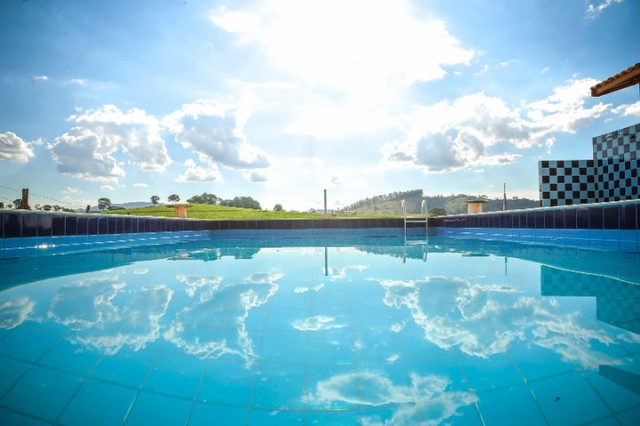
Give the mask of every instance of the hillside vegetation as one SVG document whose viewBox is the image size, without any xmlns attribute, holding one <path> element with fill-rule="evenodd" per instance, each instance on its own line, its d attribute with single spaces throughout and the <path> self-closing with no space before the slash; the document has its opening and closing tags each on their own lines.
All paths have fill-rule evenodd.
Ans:
<svg viewBox="0 0 640 426">
<path fill-rule="evenodd" d="M 467 205 L 465 201 L 472 199 L 481 199 L 486 201 L 483 210 L 487 212 L 503 210 L 503 202 L 502 198 L 490 199 L 485 196 L 477 197 L 465 194 L 428 196 L 424 197 L 422 189 L 408 191 L 385 194 L 364 199 L 345 207 L 342 211 L 357 215 L 364 214 L 387 214 L 398 215 L 402 214 L 401 201 L 405 200 L 408 213 L 419 213 L 422 200 L 426 198 L 428 211 L 432 214 L 445 214 L 450 215 L 467 213 Z M 528 199 L 512 198 L 507 200 L 507 208 L 511 210 L 538 207 L 538 201 Z"/>
</svg>

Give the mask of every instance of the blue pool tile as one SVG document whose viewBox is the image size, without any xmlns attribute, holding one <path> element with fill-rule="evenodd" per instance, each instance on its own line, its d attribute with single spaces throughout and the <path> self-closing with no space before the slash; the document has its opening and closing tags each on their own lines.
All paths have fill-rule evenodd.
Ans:
<svg viewBox="0 0 640 426">
<path fill-rule="evenodd" d="M 307 341 L 308 337 L 306 332 L 296 330 L 291 327 L 291 331 L 266 331 L 263 333 L 262 344 L 258 353 L 259 357 L 262 362 L 269 362 L 273 361 L 282 362 L 300 362 L 306 360 L 308 349 L 308 345 Z"/>
<path fill-rule="evenodd" d="M 368 424 L 365 423 L 367 416 L 361 415 L 361 411 L 353 409 L 355 410 L 336 411 L 334 410 L 322 410 L 308 411 L 306 414 L 306 424 L 311 425 L 358 425 Z M 293 422 L 291 423 L 295 424 L 297 423 Z"/>
<path fill-rule="evenodd" d="M 31 364 L 10 358 L 0 356 L 0 398 L 4 395 L 29 368 L 31 368 Z"/>
<path fill-rule="evenodd" d="M 517 423 L 519 425 L 542 425 L 546 423 L 545 419 L 529 389 L 526 385 L 522 384 L 514 386 L 507 387 L 486 392 L 482 392 L 478 394 L 478 406 L 483 419 L 486 425 L 505 425 Z"/>
<path fill-rule="evenodd" d="M 40 362 L 41 365 L 59 369 L 63 371 L 73 373 L 82 376 L 84 376 L 91 372 L 102 356 L 100 353 L 87 349 L 72 343 L 65 339 L 61 341 L 44 356 Z"/>
<path fill-rule="evenodd" d="M 136 388 L 140 388 L 152 366 L 155 358 L 155 354 L 143 351 L 137 352 L 123 350 L 118 353 L 113 355 L 105 355 L 92 372 L 92 378 L 108 381 L 113 383 Z"/>
<path fill-rule="evenodd" d="M 622 425 L 627 426 L 638 426 L 638 420 L 640 417 L 640 407 L 637 407 L 618 414 L 617 413 L 616 417 Z"/>
<path fill-rule="evenodd" d="M 52 424 L 48 421 L 40 420 L 32 416 L 26 414 L 22 414 L 0 407 L 0 424 L 5 425 L 38 426 L 48 426 Z"/>
<path fill-rule="evenodd" d="M 86 380 L 77 393 L 66 408 L 59 421 L 66 425 L 111 425 L 122 424 L 134 401 L 137 394 L 136 390 L 94 380 Z"/>
<path fill-rule="evenodd" d="M 291 425 L 320 424 L 332 424 L 328 421 L 323 423 L 305 423 L 305 419 L 308 415 L 303 411 L 293 411 L 271 410 L 258 410 L 254 409 L 249 412 L 248 423 L 250 425 L 270 426 Z M 349 423 L 353 425 L 358 423 Z"/>
<path fill-rule="evenodd" d="M 55 421 L 60 415 L 72 396 L 79 387 L 82 379 L 77 376 L 68 374 L 35 365 L 0 401 L 1 405 L 50 421 Z"/>
<path fill-rule="evenodd" d="M 163 394 L 191 399 L 195 397 L 205 364 L 205 361 L 192 356 L 169 354 L 160 354 L 144 386 L 144 390 Z"/>
<path fill-rule="evenodd" d="M 403 337 L 401 333 L 390 332 L 386 330 L 375 329 L 377 330 L 356 330 L 354 333 L 353 344 L 355 347 L 355 354 L 359 362 L 380 363 L 385 363 L 392 362 L 396 359 L 404 358 L 405 354 L 403 348 Z"/>
<path fill-rule="evenodd" d="M 625 369 L 616 367 L 600 366 L 599 372 L 588 371 L 584 373 L 585 377 L 593 386 L 605 402 L 616 412 L 620 412 L 640 405 L 640 376 Z"/>
<path fill-rule="evenodd" d="M 507 356 L 503 354 L 498 354 L 487 358 L 471 357 L 466 357 L 461 360 L 462 367 L 464 375 L 470 387 L 480 392 L 524 383 L 522 378 L 513 364 Z"/>
<path fill-rule="evenodd" d="M 585 379 L 582 374 L 575 372 L 531 383 L 530 386 L 547 420 L 552 424 L 582 424 L 611 416 L 612 414 L 605 404 L 592 387 Z"/>
<path fill-rule="evenodd" d="M 254 379 L 255 371 L 241 362 L 230 361 L 226 361 L 218 359 L 212 359 L 208 361 L 202 380 L 197 398 L 197 401 L 217 404 L 226 404 L 247 407 L 250 402 Z"/>
<path fill-rule="evenodd" d="M 357 345 L 353 338 L 353 333 L 349 327 L 326 330 L 310 331 L 308 334 L 308 341 L 309 349 L 307 358 L 309 363 L 352 363 L 355 361 Z"/>
<path fill-rule="evenodd" d="M 246 407 L 227 406 L 221 405 L 215 405 L 200 403 L 196 403 L 193 407 L 188 425 L 191 426 L 209 426 L 214 424 L 218 424 L 228 426 L 243 426 L 247 425 L 247 411 Z"/>
<path fill-rule="evenodd" d="M 276 410 L 292 408 L 295 409 L 303 409 L 305 406 L 305 385 L 307 373 L 305 364 L 263 364 L 259 368 L 256 374 L 253 395 L 251 401 L 251 407 L 261 409 Z"/>
<path fill-rule="evenodd" d="M 141 425 L 152 425 L 156 426 L 165 425 L 169 426 L 186 424 L 189 417 L 192 405 L 192 401 L 146 392 L 140 392 L 126 421 L 126 425 L 130 426 Z"/>
<path fill-rule="evenodd" d="M 55 335 L 39 331 L 28 327 L 22 326 L 13 329 L 0 340 L 0 355 L 5 355 L 31 362 L 35 362 L 40 358 L 61 338 Z"/>
</svg>

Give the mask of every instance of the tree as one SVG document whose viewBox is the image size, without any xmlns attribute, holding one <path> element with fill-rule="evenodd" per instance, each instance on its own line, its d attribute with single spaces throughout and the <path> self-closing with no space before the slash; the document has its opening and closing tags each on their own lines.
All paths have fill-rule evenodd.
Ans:
<svg viewBox="0 0 640 426">
<path fill-rule="evenodd" d="M 209 193 L 205 192 L 200 195 L 195 195 L 188 199 L 187 198 L 187 202 L 195 204 L 208 204 L 213 205 L 217 204 L 222 200 L 214 194 Z"/>
<path fill-rule="evenodd" d="M 436 207 L 429 209 L 428 215 L 432 217 L 439 216 L 445 216 L 448 214 L 447 213 L 446 209 L 439 207 Z"/>
<path fill-rule="evenodd" d="M 180 199 L 179 195 L 175 194 L 173 194 L 169 196 L 168 199 L 169 202 L 176 203 L 180 201 Z"/>
<path fill-rule="evenodd" d="M 276 204 L 273 209 L 273 211 L 277 211 L 279 212 L 283 211 L 283 206 L 280 204 Z"/>
<path fill-rule="evenodd" d="M 159 203 L 160 199 L 160 197 L 156 195 L 152 195 L 154 196 L 151 196 L 150 200 L 154 207 Z"/>
<path fill-rule="evenodd" d="M 109 208 L 111 205 L 112 204 L 110 199 L 108 198 L 100 198 L 98 201 L 98 209 L 102 211 Z"/>
<path fill-rule="evenodd" d="M 4 209 L 5 207 L 3 202 L 0 202 L 0 209 Z"/>
<path fill-rule="evenodd" d="M 20 209 L 22 205 L 22 200 L 21 198 L 19 199 L 15 199 L 13 203 L 15 208 L 16 209 Z"/>
<path fill-rule="evenodd" d="M 261 210 L 262 209 L 258 201 L 257 201 L 251 197 L 245 196 L 240 197 L 236 197 L 232 200 L 222 200 L 221 205 L 225 206 L 243 208 L 254 209 Z"/>
</svg>

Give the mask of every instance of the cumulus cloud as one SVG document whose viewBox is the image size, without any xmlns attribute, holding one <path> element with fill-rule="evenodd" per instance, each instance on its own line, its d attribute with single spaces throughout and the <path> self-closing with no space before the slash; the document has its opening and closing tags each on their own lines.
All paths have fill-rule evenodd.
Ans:
<svg viewBox="0 0 640 426">
<path fill-rule="evenodd" d="M 48 76 L 44 75 L 39 75 L 41 76 L 35 76 L 34 75 L 33 80 L 37 82 L 43 81 L 47 81 L 49 80 Z"/>
<path fill-rule="evenodd" d="M 625 117 L 629 116 L 636 117 L 640 116 L 640 101 L 630 104 L 621 105 L 613 109 L 612 112 L 615 114 L 620 115 Z"/>
<path fill-rule="evenodd" d="M 586 10 L 587 16 L 594 18 L 603 12 L 609 7 L 614 4 L 618 4 L 623 2 L 623 0 L 603 0 L 596 3 L 589 3 Z"/>
<path fill-rule="evenodd" d="M 4 160 L 25 163 L 34 157 L 34 153 L 29 143 L 26 142 L 14 133 L 8 131 L 0 134 L 0 160 Z"/>
<path fill-rule="evenodd" d="M 20 325 L 24 322 L 29 319 L 34 310 L 35 302 L 26 296 L 23 296 L 12 299 L 0 301 L 0 328 L 7 329 L 11 329 Z"/>
<path fill-rule="evenodd" d="M 417 108 L 406 119 L 407 134 L 405 140 L 397 140 L 383 145 L 381 149 L 383 159 L 389 164 L 408 167 L 416 167 L 435 172 L 449 171 L 477 166 L 509 164 L 515 162 L 519 156 L 513 149 L 523 150 L 536 146 L 549 146 L 553 144 L 557 133 L 573 133 L 579 128 L 602 115 L 609 109 L 610 105 L 599 103 L 590 107 L 586 106 L 586 100 L 589 96 L 589 88 L 597 82 L 593 79 L 569 80 L 565 85 L 555 88 L 551 96 L 516 107 L 509 106 L 502 99 L 481 93 L 461 97 L 453 101 L 442 101 L 434 105 Z M 496 152 L 500 143 L 503 148 Z"/>
<path fill-rule="evenodd" d="M 441 424 L 458 412 L 462 408 L 477 402 L 477 397 L 473 392 L 455 391 L 448 389 L 452 382 L 448 377 L 440 375 L 426 375 L 410 374 L 411 384 L 407 385 L 396 384 L 383 373 L 375 371 L 363 371 L 361 372 L 335 375 L 326 380 L 319 381 L 308 397 L 311 402 L 325 405 L 334 402 L 353 404 L 359 406 L 370 407 L 387 406 L 395 408 L 390 419 L 384 421 L 364 411 L 363 424 L 386 426 L 413 424 L 418 417 L 422 420 L 421 424 L 430 425 Z"/>
<path fill-rule="evenodd" d="M 96 277 L 60 287 L 52 302 L 48 316 L 57 322 L 73 328 L 74 333 L 68 337 L 73 342 L 110 354 L 115 354 L 125 346 L 138 351 L 160 336 L 160 324 L 174 292 L 165 285 L 129 286 L 116 277 Z M 82 306 L 91 307 L 87 309 L 78 309 Z"/>
<path fill-rule="evenodd" d="M 337 329 L 345 327 L 347 325 L 337 322 L 336 323 L 336 318 L 322 315 L 320 315 L 298 320 L 294 320 L 291 324 L 294 329 L 301 331 L 320 331 L 324 330 Z"/>
<path fill-rule="evenodd" d="M 148 184 L 147 184 L 143 182 L 136 182 L 138 183 L 134 183 L 132 186 L 136 188 L 148 188 Z"/>
<path fill-rule="evenodd" d="M 218 168 L 215 164 L 209 164 L 207 168 L 199 166 L 191 159 L 187 159 L 185 162 L 186 171 L 177 177 L 175 181 L 182 182 L 207 182 L 220 181 L 222 177 Z"/>
<path fill-rule="evenodd" d="M 114 180 L 126 174 L 118 164 L 115 154 L 120 153 L 126 156 L 142 170 L 155 171 L 163 171 L 171 162 L 161 132 L 160 121 L 137 108 L 124 112 L 114 105 L 106 105 L 98 109 L 71 116 L 69 120 L 74 123 L 74 127 L 64 134 L 56 138 L 48 147 L 59 171 L 66 174 L 90 180 L 105 181 Z"/>
<path fill-rule="evenodd" d="M 270 165 L 264 152 L 246 141 L 243 131 L 247 113 L 238 107 L 227 106 L 211 100 L 201 100 L 191 104 L 184 105 L 178 110 L 164 118 L 163 123 L 173 134 L 175 138 L 184 148 L 189 149 L 198 154 L 200 161 L 211 164 L 216 164 L 234 169 L 245 169 L 264 168 Z"/>
</svg>

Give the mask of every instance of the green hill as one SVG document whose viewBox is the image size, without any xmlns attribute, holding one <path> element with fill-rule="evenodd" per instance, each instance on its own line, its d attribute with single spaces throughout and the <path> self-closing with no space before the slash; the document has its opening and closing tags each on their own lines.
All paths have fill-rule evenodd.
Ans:
<svg viewBox="0 0 640 426">
<path fill-rule="evenodd" d="M 422 200 L 426 198 L 428 212 L 437 213 L 432 209 L 444 209 L 439 212 L 450 215 L 467 213 L 467 205 L 465 201 L 472 199 L 482 199 L 486 201 L 483 210 L 487 212 L 503 210 L 503 202 L 502 198 L 490 199 L 485 196 L 477 197 L 465 194 L 428 196 L 424 197 L 423 190 L 419 189 L 376 196 L 358 201 L 344 208 L 342 212 L 356 215 L 379 214 L 387 214 L 397 215 L 402 214 L 401 201 L 405 200 L 408 213 L 419 213 Z M 538 207 L 539 201 L 521 198 L 507 199 L 507 208 L 511 210 Z"/>
</svg>

